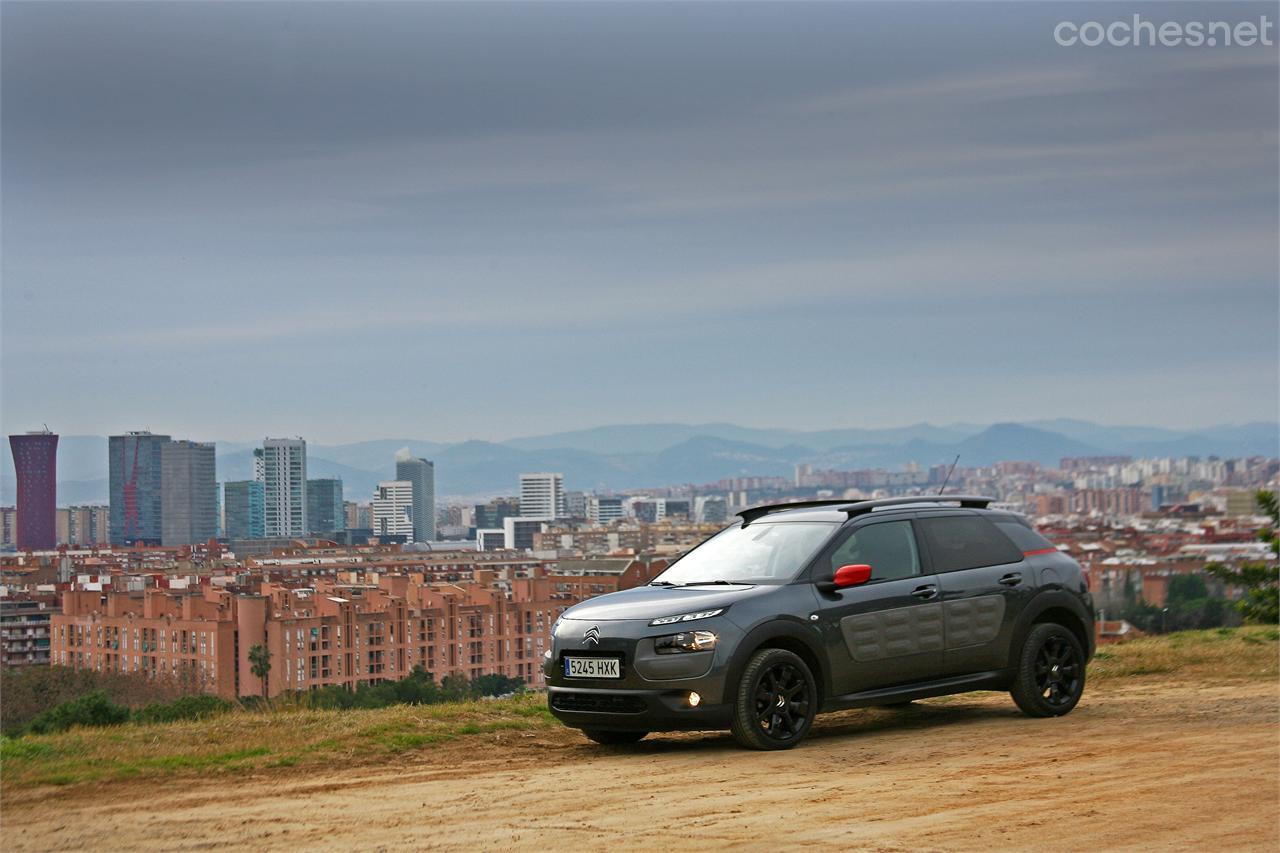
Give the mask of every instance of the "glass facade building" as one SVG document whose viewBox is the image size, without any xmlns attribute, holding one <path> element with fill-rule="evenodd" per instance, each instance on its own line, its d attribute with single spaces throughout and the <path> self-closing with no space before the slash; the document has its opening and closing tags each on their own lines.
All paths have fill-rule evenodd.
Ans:
<svg viewBox="0 0 1280 853">
<path fill-rule="evenodd" d="M 162 537 L 162 447 L 170 441 L 170 436 L 138 431 L 109 437 L 109 536 L 111 544 L 120 545 L 141 544 L 160 545 Z"/>
</svg>

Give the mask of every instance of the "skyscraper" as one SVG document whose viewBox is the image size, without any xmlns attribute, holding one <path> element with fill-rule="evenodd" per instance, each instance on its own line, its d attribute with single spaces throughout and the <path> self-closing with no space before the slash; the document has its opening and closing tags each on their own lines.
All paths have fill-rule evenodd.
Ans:
<svg viewBox="0 0 1280 853">
<path fill-rule="evenodd" d="M 346 522 L 343 497 L 343 483 L 341 479 L 312 479 L 307 481 L 307 519 L 311 534 L 329 534 L 342 531 L 346 528 Z"/>
<path fill-rule="evenodd" d="M 161 544 L 168 547 L 202 543 L 217 536 L 218 520 L 215 444 L 179 440 L 164 443 L 161 447 Z"/>
<path fill-rule="evenodd" d="M 264 517 L 264 484 L 256 479 L 244 481 L 231 481 L 224 484 L 224 514 L 225 518 L 224 533 L 225 537 L 230 540 L 263 538 L 265 534 Z"/>
<path fill-rule="evenodd" d="M 264 520 L 266 537 L 303 537 L 308 533 L 306 488 L 307 484 L 306 443 L 301 439 L 268 439 L 263 443 Z"/>
<path fill-rule="evenodd" d="M 520 475 L 520 513 L 523 518 L 532 519 L 552 519 L 565 517 L 565 498 L 563 473 L 525 473 Z"/>
<path fill-rule="evenodd" d="M 171 438 L 167 435 L 156 435 L 146 431 L 137 431 L 109 437 L 109 485 L 110 513 L 109 536 L 111 544 L 160 544 L 162 537 L 161 449 Z"/>
<path fill-rule="evenodd" d="M 380 537 L 402 537 L 406 540 L 413 539 L 413 493 L 412 484 L 407 481 L 386 481 L 378 484 L 372 503 L 373 534 Z"/>
<path fill-rule="evenodd" d="M 16 520 L 15 543 L 19 550 L 43 550 L 55 548 L 57 543 L 56 518 L 56 455 L 58 436 L 46 430 L 10 436 L 9 440 L 16 473 Z"/>
<path fill-rule="evenodd" d="M 396 469 L 396 481 L 408 481 L 412 487 L 412 501 L 413 541 L 422 542 L 434 541 L 436 534 L 434 466 L 430 460 L 405 456 L 397 456 Z"/>
</svg>

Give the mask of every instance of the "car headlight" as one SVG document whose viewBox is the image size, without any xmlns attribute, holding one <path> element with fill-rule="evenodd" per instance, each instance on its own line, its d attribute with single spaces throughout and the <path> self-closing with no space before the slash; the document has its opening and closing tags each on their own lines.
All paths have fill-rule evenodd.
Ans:
<svg viewBox="0 0 1280 853">
<path fill-rule="evenodd" d="M 713 617 L 719 615 L 724 612 L 724 608 L 689 613 L 673 616 L 660 618 L 652 620 L 649 624 L 651 626 L 658 626 L 693 621 Z"/>
<path fill-rule="evenodd" d="M 674 654 L 712 650 L 716 647 L 718 638 L 716 634 L 709 631 L 699 630 L 655 638 L 655 651 L 659 654 Z"/>
</svg>

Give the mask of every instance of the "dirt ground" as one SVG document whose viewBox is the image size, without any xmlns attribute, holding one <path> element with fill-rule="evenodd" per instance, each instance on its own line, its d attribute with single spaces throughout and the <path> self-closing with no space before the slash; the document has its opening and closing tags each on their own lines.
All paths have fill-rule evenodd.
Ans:
<svg viewBox="0 0 1280 853">
<path fill-rule="evenodd" d="M 118 783 L 109 786 L 25 791 L 5 800 L 1 827 L 4 850 L 237 849 L 484 850 L 505 849 L 791 849 L 806 845 L 871 850 L 1280 850 L 1280 684 L 1255 681 L 1229 685 L 1170 684 L 1154 679 L 1131 679 L 1090 690 L 1077 710 L 1065 718 L 1039 721 L 1021 717 L 1003 694 L 978 694 L 920 703 L 905 709 L 856 711 L 822 718 L 808 742 L 790 752 L 756 753 L 737 749 L 727 735 L 663 735 L 625 749 L 600 749 L 569 730 L 499 733 L 454 749 L 427 749 L 393 766 L 343 768 L 320 774 L 285 769 L 253 775 Z"/>
</svg>

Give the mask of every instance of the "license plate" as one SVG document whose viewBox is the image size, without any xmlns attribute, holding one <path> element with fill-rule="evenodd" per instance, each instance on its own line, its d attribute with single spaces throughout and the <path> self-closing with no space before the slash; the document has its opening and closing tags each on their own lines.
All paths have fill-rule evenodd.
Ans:
<svg viewBox="0 0 1280 853">
<path fill-rule="evenodd" d="M 564 657 L 565 676 L 571 678 L 621 678 L 620 667 L 620 662 L 617 658 L 579 657 Z"/>
</svg>

